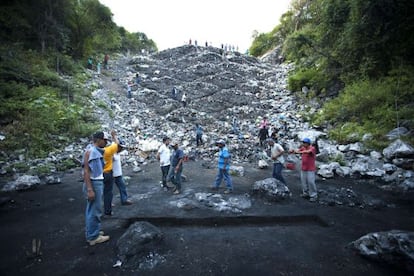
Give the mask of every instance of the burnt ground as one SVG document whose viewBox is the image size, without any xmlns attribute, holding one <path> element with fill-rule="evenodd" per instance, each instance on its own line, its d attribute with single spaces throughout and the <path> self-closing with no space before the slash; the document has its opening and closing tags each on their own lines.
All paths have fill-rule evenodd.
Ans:
<svg viewBox="0 0 414 276">
<path fill-rule="evenodd" d="M 103 230 L 112 237 L 107 243 L 90 246 L 84 240 L 84 215 L 85 201 L 82 196 L 79 170 L 63 175 L 61 184 L 40 186 L 33 190 L 1 195 L 0 220 L 0 275 L 250 275 L 409 275 L 396 267 L 367 260 L 346 247 L 349 243 L 370 232 L 398 229 L 414 231 L 413 196 L 403 197 L 387 193 L 370 184 L 358 181 L 340 179 L 332 180 L 316 180 L 319 189 L 344 187 L 353 189 L 356 193 L 369 195 L 383 200 L 389 205 L 376 208 L 362 208 L 342 206 L 328 206 L 309 202 L 299 197 L 300 189 L 298 173 L 289 171 L 285 173 L 293 197 L 283 202 L 271 202 L 252 196 L 252 206 L 241 213 L 221 212 L 206 208 L 181 209 L 170 202 L 183 197 L 191 198 L 195 192 L 208 192 L 217 170 L 204 168 L 200 162 L 190 161 L 185 164 L 184 173 L 188 179 L 183 184 L 183 193 L 177 196 L 162 190 L 159 185 L 160 173 L 158 163 L 151 163 L 142 166 L 143 171 L 136 174 L 125 169 L 125 175 L 131 177 L 128 181 L 128 191 L 134 204 L 130 206 L 120 206 L 118 190 L 114 192 L 114 216 L 103 219 Z M 163 242 L 152 253 L 147 262 L 143 261 L 140 268 L 113 267 L 117 260 L 116 243 L 131 223 L 138 220 L 149 221 L 161 229 L 165 236 Z M 234 176 L 235 192 L 225 197 L 248 194 L 254 181 L 266 178 L 271 174 L 270 169 L 260 170 L 245 165 L 246 176 Z M 39 245 L 40 251 L 33 250 L 33 242 Z"/>
</svg>

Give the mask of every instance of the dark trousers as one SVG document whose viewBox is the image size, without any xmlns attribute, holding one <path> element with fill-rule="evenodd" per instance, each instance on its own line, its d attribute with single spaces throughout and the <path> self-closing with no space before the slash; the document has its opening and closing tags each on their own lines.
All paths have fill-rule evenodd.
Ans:
<svg viewBox="0 0 414 276">
<path fill-rule="evenodd" d="M 197 146 L 201 145 L 202 143 L 202 134 L 196 134 L 196 142 Z"/>
<path fill-rule="evenodd" d="M 161 166 L 162 176 L 162 183 L 165 188 L 167 185 L 167 177 L 170 169 L 170 165 L 166 165 L 168 166 Z"/>
<path fill-rule="evenodd" d="M 114 180 L 112 172 L 112 170 L 111 172 L 105 173 L 104 174 L 104 187 L 103 191 L 104 203 L 104 213 L 107 214 L 107 215 L 112 213 L 112 209 L 113 189 Z"/>
</svg>

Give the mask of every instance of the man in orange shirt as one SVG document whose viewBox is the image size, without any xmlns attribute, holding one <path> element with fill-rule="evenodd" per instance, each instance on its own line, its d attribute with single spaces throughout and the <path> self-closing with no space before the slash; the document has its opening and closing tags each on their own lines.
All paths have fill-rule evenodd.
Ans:
<svg viewBox="0 0 414 276">
<path fill-rule="evenodd" d="M 104 197 L 104 215 L 112 215 L 112 207 L 113 191 L 114 179 L 112 171 L 113 163 L 113 157 L 118 151 L 119 145 L 119 141 L 114 130 L 112 130 L 111 133 L 113 143 L 105 147 L 103 156 L 104 162 L 104 167 L 103 171 L 104 179 L 104 189 L 103 193 Z"/>
</svg>

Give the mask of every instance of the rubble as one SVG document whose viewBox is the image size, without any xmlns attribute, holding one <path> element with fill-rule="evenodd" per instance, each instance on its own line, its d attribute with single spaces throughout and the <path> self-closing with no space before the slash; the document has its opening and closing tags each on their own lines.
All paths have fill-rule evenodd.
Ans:
<svg viewBox="0 0 414 276">
<path fill-rule="evenodd" d="M 155 160 L 155 153 L 165 135 L 179 140 L 180 145 L 191 160 L 215 162 L 218 149 L 215 145 L 216 139 L 225 139 L 232 156 L 232 167 L 237 169 L 233 172 L 243 175 L 243 166 L 254 166 L 267 167 L 260 161 L 263 150 L 259 145 L 258 137 L 258 125 L 262 116 L 267 116 L 272 129 L 277 129 L 280 136 L 279 142 L 283 145 L 286 151 L 298 147 L 302 138 L 309 137 L 314 142 L 317 138 L 320 152 L 317 157 L 318 175 L 324 178 L 341 177 L 367 177 L 389 182 L 396 181 L 396 177 L 389 177 L 398 172 L 398 185 L 392 185 L 397 191 L 412 191 L 413 175 L 404 173 L 413 170 L 414 151 L 412 147 L 398 139 L 393 142 L 382 153 L 369 151 L 359 142 L 346 145 L 339 145 L 327 139 L 325 130 L 315 129 L 302 117 L 304 113 L 311 114 L 319 110 L 315 101 L 310 100 L 308 105 L 298 104 L 294 96 L 287 88 L 287 75 L 294 65 L 287 63 L 267 63 L 253 57 L 234 52 L 222 55 L 221 49 L 212 47 L 197 47 L 191 44 L 149 55 L 138 55 L 131 58 L 120 56 L 112 67 L 112 78 L 94 77 L 86 86 L 93 90 L 94 115 L 99 118 L 103 130 L 115 129 L 118 133 L 129 145 L 126 166 L 131 166 L 135 172 L 141 171 L 141 166 Z M 56 167 L 68 160 L 78 163 L 89 140 L 84 138 L 67 145 L 64 150 L 52 151 L 46 160 L 27 160 L 33 168 L 47 163 Z M 127 98 L 125 86 L 128 82 L 134 82 L 135 73 L 139 73 L 141 81 L 132 91 L 132 98 Z M 203 145 L 197 148 L 195 138 L 195 126 L 196 122 L 203 127 Z M 12 167 L 22 153 L 16 152 L 10 162 L 2 166 L 2 175 L 7 172 L 6 168 Z M 179 99 L 184 92 L 187 96 L 187 107 L 183 106 Z M 176 98 L 172 97 L 171 92 L 174 85 L 178 90 Z M 407 134 L 408 130 L 400 129 L 389 133 L 402 133 Z M 55 174 L 56 170 L 51 170 L 51 174 Z M 401 187 L 400 183 L 409 183 Z M 363 137 L 371 137 L 368 133 Z"/>
</svg>

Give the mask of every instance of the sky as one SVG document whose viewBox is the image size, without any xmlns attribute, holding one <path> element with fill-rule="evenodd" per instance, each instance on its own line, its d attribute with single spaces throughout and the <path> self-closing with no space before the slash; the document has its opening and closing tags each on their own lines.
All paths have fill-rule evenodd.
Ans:
<svg viewBox="0 0 414 276">
<path fill-rule="evenodd" d="M 250 1 L 230 0 L 98 0 L 104 5 L 110 8 L 113 14 L 113 21 L 119 26 L 123 27 L 130 32 L 143 32 L 157 44 L 159 51 L 180 46 L 192 40 L 192 44 L 196 40 L 201 47 L 207 42 L 213 46 L 218 47 L 222 44 L 237 47 L 242 53 L 249 48 L 253 40 L 252 36 L 254 31 L 261 33 L 270 32 L 279 22 L 281 15 L 289 10 L 290 0 L 254 0 Z"/>
</svg>

